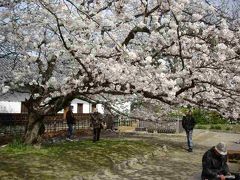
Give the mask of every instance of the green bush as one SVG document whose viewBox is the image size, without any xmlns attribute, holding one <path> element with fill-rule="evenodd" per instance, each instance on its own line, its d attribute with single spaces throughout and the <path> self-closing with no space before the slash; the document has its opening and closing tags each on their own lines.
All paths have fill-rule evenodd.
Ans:
<svg viewBox="0 0 240 180">
<path fill-rule="evenodd" d="M 148 128 L 147 131 L 149 133 L 154 133 L 155 129 L 151 128 Z"/>
<path fill-rule="evenodd" d="M 226 130 L 232 130 L 232 128 L 228 126 L 227 128 L 226 126 Z"/>
<path fill-rule="evenodd" d="M 197 125 L 196 128 L 199 129 L 208 129 L 207 126 L 201 125 Z"/>
<path fill-rule="evenodd" d="M 197 108 L 192 108 L 193 115 L 196 120 L 197 124 L 225 124 L 227 123 L 227 119 L 223 118 L 218 112 L 208 110 Z M 186 108 L 180 108 L 179 111 L 174 114 L 177 118 L 177 116 L 181 118 L 184 113 L 189 109 Z"/>
<path fill-rule="evenodd" d="M 219 125 L 212 125 L 211 124 L 210 129 L 221 130 L 223 128 Z"/>
<path fill-rule="evenodd" d="M 19 137 L 15 137 L 12 142 L 8 144 L 8 147 L 12 149 L 26 149 L 27 147 L 27 145 L 23 143 L 22 139 Z"/>
</svg>

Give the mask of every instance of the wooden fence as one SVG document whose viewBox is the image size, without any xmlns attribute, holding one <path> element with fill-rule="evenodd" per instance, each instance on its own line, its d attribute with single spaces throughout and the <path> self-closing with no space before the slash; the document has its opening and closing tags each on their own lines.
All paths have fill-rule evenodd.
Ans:
<svg viewBox="0 0 240 180">
<path fill-rule="evenodd" d="M 27 123 L 27 114 L 18 114 L 0 113 L 0 135 L 11 135 L 24 134 Z M 45 133 L 54 132 L 58 131 L 65 130 L 67 129 L 67 125 L 66 120 L 63 119 L 63 114 L 57 114 L 55 115 L 45 115 L 43 120 L 45 127 Z M 74 114 L 76 121 L 75 129 L 77 130 L 90 127 L 90 114 Z"/>
<path fill-rule="evenodd" d="M 14 114 L 0 113 L 0 136 L 24 134 L 27 123 L 27 114 Z M 163 133 L 173 133 L 182 131 L 181 121 L 177 120 L 172 120 L 170 121 L 154 122 L 138 121 L 136 131 L 142 131 L 155 132 L 155 131 Z M 45 127 L 45 133 L 56 132 L 68 129 L 67 126 L 66 120 L 63 119 L 63 114 L 57 114 L 53 115 L 45 115 L 43 120 Z M 133 126 L 133 121 L 136 125 L 136 120 L 132 121 L 133 120 L 120 120 L 110 115 L 105 115 L 104 120 L 107 124 L 107 129 L 117 130 L 121 126 Z M 74 114 L 76 121 L 76 125 L 74 126 L 75 130 L 86 129 L 90 127 L 90 114 Z"/>
<path fill-rule="evenodd" d="M 136 130 L 141 131 L 147 131 L 151 133 L 155 132 L 162 133 L 173 133 L 177 132 L 178 133 L 183 131 L 182 124 L 181 126 L 181 121 L 177 119 L 173 119 L 171 120 L 165 120 L 158 122 L 140 121 L 139 120 L 138 127 L 137 126 Z"/>
<path fill-rule="evenodd" d="M 28 115 L 26 114 L 17 114 L 4 113 L 0 113 L 0 136 L 3 135 L 13 135 L 24 134 L 27 123 L 27 119 Z M 45 127 L 45 133 L 56 132 L 68 129 L 67 124 L 65 119 L 64 121 L 63 114 L 56 114 L 54 115 L 45 115 L 43 120 Z M 107 124 L 107 128 L 110 129 L 115 130 L 120 126 L 132 126 L 132 121 L 118 120 L 112 116 L 110 115 L 104 115 L 104 120 Z M 75 130 L 86 129 L 90 127 L 90 114 L 74 114 L 75 120 L 76 118 L 76 123 L 74 127 Z"/>
</svg>

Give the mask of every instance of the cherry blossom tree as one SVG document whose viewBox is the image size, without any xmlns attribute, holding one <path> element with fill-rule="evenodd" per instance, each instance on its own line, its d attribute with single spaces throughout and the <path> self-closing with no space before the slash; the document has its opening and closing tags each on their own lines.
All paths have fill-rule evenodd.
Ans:
<svg viewBox="0 0 240 180">
<path fill-rule="evenodd" d="M 201 0 L 90 0 L 19 0 L 0 4 L 1 29 L 0 40 L 1 53 L 0 58 L 9 61 L 16 61 L 14 68 L 9 72 L 11 79 L 4 79 L 1 83 L 2 94 L 8 91 L 16 91 L 27 92 L 31 94 L 27 102 L 29 113 L 29 121 L 25 138 L 26 143 L 34 143 L 38 137 L 43 115 L 50 112 L 56 112 L 64 107 L 76 96 L 89 97 L 96 94 L 131 95 L 138 94 L 146 98 L 157 100 L 166 105 L 177 106 L 189 103 L 199 106 L 213 109 L 226 114 L 231 113 L 235 117 L 239 117 L 240 107 L 239 87 L 240 79 L 239 74 L 240 36 L 238 20 L 229 18 L 208 2 Z"/>
</svg>

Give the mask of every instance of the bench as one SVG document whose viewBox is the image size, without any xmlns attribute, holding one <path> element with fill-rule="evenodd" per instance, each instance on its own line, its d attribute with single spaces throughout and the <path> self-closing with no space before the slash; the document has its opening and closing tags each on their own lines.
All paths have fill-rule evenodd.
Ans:
<svg viewBox="0 0 240 180">
<path fill-rule="evenodd" d="M 228 158 L 228 162 L 233 162 L 233 163 L 237 162 L 236 163 L 240 162 L 240 144 L 235 144 L 228 146 L 228 155 L 227 153 Z"/>
</svg>

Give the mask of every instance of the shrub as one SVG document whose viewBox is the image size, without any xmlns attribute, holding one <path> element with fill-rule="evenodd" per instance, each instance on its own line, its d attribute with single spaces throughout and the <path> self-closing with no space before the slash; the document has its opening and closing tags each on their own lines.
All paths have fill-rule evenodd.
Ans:
<svg viewBox="0 0 240 180">
<path fill-rule="evenodd" d="M 162 128 L 158 128 L 157 131 L 159 133 L 166 133 L 166 129 Z"/>
<path fill-rule="evenodd" d="M 154 133 L 154 128 L 149 128 L 148 127 L 147 132 L 152 133 Z"/>
<path fill-rule="evenodd" d="M 196 108 L 192 108 L 193 116 L 195 117 L 197 124 L 226 124 L 227 122 L 228 121 L 224 118 L 217 112 L 204 109 Z M 179 116 L 185 113 L 188 110 L 185 108 L 183 108 L 179 110 L 178 114 Z"/>
<path fill-rule="evenodd" d="M 10 142 L 9 147 L 14 148 L 21 149 L 26 147 L 27 146 L 23 143 L 21 138 L 19 137 L 15 137 L 11 143 Z"/>
<path fill-rule="evenodd" d="M 157 131 L 159 133 L 176 133 L 176 129 L 167 128 L 169 129 L 165 128 L 158 128 Z"/>
<path fill-rule="evenodd" d="M 207 129 L 207 126 L 201 125 L 197 125 L 196 128 L 199 129 Z"/>
<path fill-rule="evenodd" d="M 221 130 L 223 128 L 219 125 L 212 125 L 211 124 L 210 129 Z"/>
<path fill-rule="evenodd" d="M 227 128 L 226 126 L 226 130 L 232 130 L 232 128 L 228 126 Z"/>
</svg>

